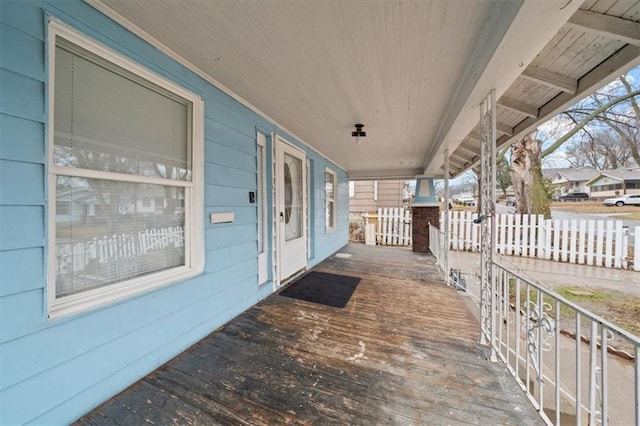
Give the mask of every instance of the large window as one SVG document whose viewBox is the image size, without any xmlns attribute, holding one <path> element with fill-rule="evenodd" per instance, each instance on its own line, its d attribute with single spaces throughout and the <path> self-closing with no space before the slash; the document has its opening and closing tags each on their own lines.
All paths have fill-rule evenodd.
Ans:
<svg viewBox="0 0 640 426">
<path fill-rule="evenodd" d="M 194 275 L 202 271 L 203 259 L 202 228 L 202 167 L 196 160 L 202 158 L 202 101 L 198 97 L 94 42 L 56 21 L 51 21 L 49 35 L 50 132 L 49 161 L 49 194 L 57 209 L 49 208 L 48 307 L 50 316 L 66 315 L 117 300 Z M 71 220 L 56 220 L 56 212 L 64 202 L 73 207 Z"/>
<path fill-rule="evenodd" d="M 336 221 L 337 177 L 336 172 L 328 168 L 325 171 L 325 194 L 326 216 L 326 231 L 329 232 L 336 230 Z"/>
</svg>

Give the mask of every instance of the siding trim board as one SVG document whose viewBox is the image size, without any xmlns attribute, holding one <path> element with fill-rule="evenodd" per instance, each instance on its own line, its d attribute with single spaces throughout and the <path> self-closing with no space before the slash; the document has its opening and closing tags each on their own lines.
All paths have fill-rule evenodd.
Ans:
<svg viewBox="0 0 640 426">
<path fill-rule="evenodd" d="M 348 241 L 348 185 L 345 171 L 249 105 L 234 98 L 231 94 L 141 39 L 82 1 L 53 2 L 46 0 L 15 1 L 0 1 L 0 30 L 19 42 L 2 41 L 3 56 L 0 70 L 3 92 L 0 102 L 0 151 L 2 182 L 0 201 L 0 404 L 0 424 L 20 424 L 32 422 L 69 423 L 146 374 L 270 294 L 273 290 L 273 151 L 274 134 L 281 135 L 304 152 L 314 165 L 308 196 L 313 258 L 308 261 L 308 269 L 343 247 Z M 203 274 L 85 312 L 53 321 L 46 321 L 45 248 L 49 241 L 46 219 L 48 194 L 46 144 L 50 120 L 47 104 L 48 73 L 46 20 L 49 15 L 157 74 L 204 98 L 204 132 L 202 213 L 204 270 Z M 249 203 L 247 192 L 256 190 L 256 129 L 266 135 L 267 249 L 271 251 L 269 285 L 258 285 L 256 205 Z M 337 172 L 337 233 L 324 234 L 323 174 L 326 166 Z M 209 213 L 235 211 L 235 223 L 208 224 Z"/>
</svg>

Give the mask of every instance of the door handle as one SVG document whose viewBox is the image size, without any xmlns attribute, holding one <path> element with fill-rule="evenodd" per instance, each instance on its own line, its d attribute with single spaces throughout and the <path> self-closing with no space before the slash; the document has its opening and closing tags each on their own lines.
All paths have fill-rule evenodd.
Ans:
<svg viewBox="0 0 640 426">
<path fill-rule="evenodd" d="M 284 220 L 284 216 L 283 212 L 280 212 L 280 221 L 283 222 Z"/>
</svg>

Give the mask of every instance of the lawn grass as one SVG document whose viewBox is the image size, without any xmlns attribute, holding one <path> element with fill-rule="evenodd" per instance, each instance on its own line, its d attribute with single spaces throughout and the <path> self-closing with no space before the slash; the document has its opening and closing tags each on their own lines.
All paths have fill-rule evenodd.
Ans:
<svg viewBox="0 0 640 426">
<path fill-rule="evenodd" d="M 567 299 L 588 310 L 627 331 L 637 336 L 640 336 L 640 298 L 618 291 L 590 288 L 572 287 L 568 286 L 555 289 L 558 293 Z M 593 294 L 591 296 L 571 294 L 571 291 L 584 291 L 585 289 Z"/>
<path fill-rule="evenodd" d="M 634 335 L 640 336 L 640 297 L 633 296 L 619 291 L 570 286 L 558 287 L 555 292 L 577 305 Z M 560 307 L 561 327 L 566 329 L 575 330 L 576 311 L 571 307 L 561 303 Z M 527 299 L 526 287 L 522 286 L 520 290 L 520 309 L 525 312 Z M 548 313 L 552 318 L 556 318 L 555 304 L 551 298 L 545 295 L 543 301 L 551 304 L 552 308 Z M 528 300 L 537 304 L 538 291 L 531 286 Z M 510 287 L 510 302 L 515 305 L 515 287 L 512 280 Z M 588 333 L 589 322 L 587 318 L 583 317 L 582 325 L 583 329 L 582 334 Z M 617 344 L 628 350 L 628 344 L 619 338 Z M 576 291 L 581 292 L 588 292 L 591 294 L 572 294 Z"/>
</svg>

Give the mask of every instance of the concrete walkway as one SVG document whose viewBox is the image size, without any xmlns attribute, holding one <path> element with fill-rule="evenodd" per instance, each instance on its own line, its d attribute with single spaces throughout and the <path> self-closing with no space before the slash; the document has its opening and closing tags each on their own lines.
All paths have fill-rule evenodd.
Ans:
<svg viewBox="0 0 640 426">
<path fill-rule="evenodd" d="M 572 264 L 561 262 L 515 256 L 508 256 L 496 255 L 495 261 L 507 268 L 516 271 L 526 278 L 531 278 L 543 286 L 553 289 L 563 286 L 570 286 L 613 290 L 623 292 L 640 298 L 640 272 L 609 268 Z M 467 273 L 472 273 L 479 269 L 480 261 L 480 253 L 460 252 L 450 251 L 450 268 L 458 268 Z"/>
</svg>

